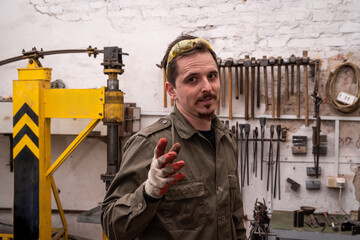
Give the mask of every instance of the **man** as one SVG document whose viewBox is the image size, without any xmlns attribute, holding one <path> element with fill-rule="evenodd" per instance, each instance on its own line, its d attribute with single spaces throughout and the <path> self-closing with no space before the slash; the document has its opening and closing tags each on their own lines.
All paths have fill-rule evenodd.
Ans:
<svg viewBox="0 0 360 240">
<path fill-rule="evenodd" d="M 169 94 L 176 104 L 172 113 L 131 137 L 125 146 L 121 167 L 117 175 L 109 188 L 102 206 L 102 226 L 109 239 L 174 239 L 188 240 L 231 239 L 246 239 L 245 231 L 243 223 L 243 211 L 237 171 L 237 145 L 229 129 L 224 126 L 214 114 L 219 97 L 220 85 L 216 56 L 209 43 L 205 40 L 186 35 L 182 35 L 170 44 L 164 57 L 163 61 L 167 76 L 166 88 Z"/>
</svg>

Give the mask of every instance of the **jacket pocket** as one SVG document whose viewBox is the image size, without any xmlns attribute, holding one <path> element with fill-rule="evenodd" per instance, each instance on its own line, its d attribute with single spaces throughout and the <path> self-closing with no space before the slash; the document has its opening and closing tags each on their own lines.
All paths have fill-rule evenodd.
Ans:
<svg viewBox="0 0 360 240">
<path fill-rule="evenodd" d="M 202 182 L 194 180 L 195 181 L 189 181 L 179 182 L 171 187 L 170 187 L 168 192 L 165 195 L 163 200 L 159 207 L 159 213 L 165 224 L 169 230 L 194 230 L 201 226 L 205 225 L 207 221 L 207 216 L 205 196 L 205 188 Z"/>
<path fill-rule="evenodd" d="M 234 206 L 237 200 L 237 196 L 236 195 L 238 192 L 238 179 L 235 174 L 230 174 L 232 173 L 228 174 L 229 186 L 230 195 L 231 203 L 231 211 L 235 210 L 234 209 Z"/>
</svg>

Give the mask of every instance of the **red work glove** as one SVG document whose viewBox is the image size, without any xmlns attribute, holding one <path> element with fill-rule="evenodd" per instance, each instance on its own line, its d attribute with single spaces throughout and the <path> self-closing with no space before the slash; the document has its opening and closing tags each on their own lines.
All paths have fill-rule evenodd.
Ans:
<svg viewBox="0 0 360 240">
<path fill-rule="evenodd" d="M 180 144 L 178 143 L 174 144 L 168 153 L 164 154 L 167 143 L 167 138 L 161 138 L 158 143 L 154 151 L 154 157 L 153 157 L 150 169 L 148 173 L 148 178 L 145 183 L 145 190 L 146 194 L 154 198 L 160 198 L 167 192 L 169 187 L 184 178 L 184 173 L 175 173 L 185 165 L 184 161 L 180 161 L 173 163 L 178 154 L 180 150 Z"/>
</svg>

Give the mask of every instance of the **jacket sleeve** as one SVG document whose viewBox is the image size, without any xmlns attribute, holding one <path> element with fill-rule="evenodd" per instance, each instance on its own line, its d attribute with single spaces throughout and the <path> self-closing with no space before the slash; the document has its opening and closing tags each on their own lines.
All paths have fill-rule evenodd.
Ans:
<svg viewBox="0 0 360 240">
<path fill-rule="evenodd" d="M 244 226 L 244 215 L 243 204 L 240 193 L 240 188 L 239 181 L 237 181 L 238 185 L 237 189 L 236 187 L 235 201 L 236 201 L 234 206 L 233 215 L 232 215 L 235 226 L 236 234 L 238 240 L 245 240 L 247 239 L 246 234 L 246 230 Z"/>
<path fill-rule="evenodd" d="M 241 196 L 240 187 L 240 183 L 239 179 L 240 177 L 238 172 L 237 170 L 236 172 L 237 179 L 236 184 L 237 186 L 235 192 L 235 202 L 233 210 L 233 220 L 235 225 L 236 237 L 239 240 L 247 240 L 246 231 L 244 224 L 245 217 L 244 216 L 243 202 Z M 233 136 L 234 145 L 236 150 L 236 163 L 238 164 L 238 146 L 236 138 Z M 236 169 L 239 170 L 238 165 Z"/>
<path fill-rule="evenodd" d="M 101 222 L 104 231 L 106 235 L 110 240 L 117 239 L 134 239 L 144 230 L 155 214 L 160 201 L 153 203 L 147 203 L 143 196 L 143 188 L 151 162 L 156 144 L 141 136 L 138 135 L 133 137 L 126 143 L 123 157 L 120 169 L 110 186 L 107 192 L 102 205 Z"/>
</svg>

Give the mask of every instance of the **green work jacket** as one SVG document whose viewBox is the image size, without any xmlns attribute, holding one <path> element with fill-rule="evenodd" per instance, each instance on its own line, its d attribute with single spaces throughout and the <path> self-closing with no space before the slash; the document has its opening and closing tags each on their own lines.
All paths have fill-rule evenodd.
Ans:
<svg viewBox="0 0 360 240">
<path fill-rule="evenodd" d="M 216 116 L 212 122 L 215 132 L 216 148 L 187 121 L 175 106 L 173 112 L 150 126 L 145 128 L 129 139 L 124 148 L 124 153 L 120 169 L 109 188 L 103 201 L 101 219 L 103 230 L 110 240 L 121 239 L 139 239 L 154 240 L 179 239 L 183 240 L 238 239 L 246 240 L 246 234 L 243 222 L 243 209 L 238 178 L 237 145 L 231 132 Z M 170 149 L 173 143 L 178 142 L 182 145 L 177 160 L 185 160 L 185 167 L 179 171 L 185 173 L 185 178 L 171 187 L 161 200 L 154 203 L 146 203 L 143 194 L 143 189 L 157 143 L 160 138 L 168 138 L 166 152 Z"/>
</svg>

